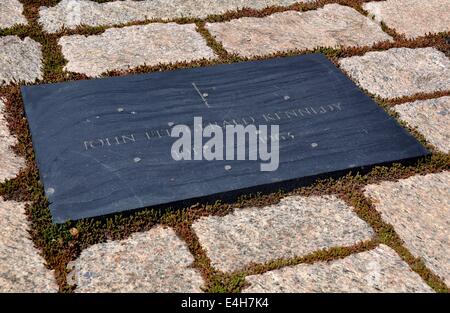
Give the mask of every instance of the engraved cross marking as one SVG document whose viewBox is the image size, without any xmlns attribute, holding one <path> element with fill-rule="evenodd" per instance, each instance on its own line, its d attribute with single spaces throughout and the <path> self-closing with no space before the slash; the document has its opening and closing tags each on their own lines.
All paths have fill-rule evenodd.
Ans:
<svg viewBox="0 0 450 313">
<path fill-rule="evenodd" d="M 286 94 L 283 97 L 284 100 L 289 100 L 290 98 L 290 96 Z M 282 92 L 283 92 L 283 89 L 282 89 L 276 85 L 273 85 L 275 88 Z M 278 92 L 274 92 L 275 95 L 280 96 L 282 95 L 278 94 Z"/>
<path fill-rule="evenodd" d="M 192 84 L 192 85 L 203 101 L 208 108 L 210 108 L 210 106 L 207 101 L 206 99 L 197 86 L 193 81 Z"/>
</svg>

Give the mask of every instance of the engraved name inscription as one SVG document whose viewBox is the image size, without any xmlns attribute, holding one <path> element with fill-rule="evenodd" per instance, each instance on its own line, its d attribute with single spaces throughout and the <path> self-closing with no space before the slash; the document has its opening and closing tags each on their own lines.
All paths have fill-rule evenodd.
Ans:
<svg viewBox="0 0 450 313">
<path fill-rule="evenodd" d="M 333 103 L 317 107 L 301 107 L 283 111 L 278 111 L 266 113 L 256 116 L 249 115 L 240 117 L 223 119 L 218 121 L 214 121 L 206 122 L 206 125 L 217 125 L 224 128 L 228 125 L 241 125 L 245 126 L 253 124 L 276 124 L 283 121 L 295 119 L 311 118 L 317 115 L 335 113 L 343 110 L 342 103 Z M 90 139 L 82 141 L 82 149 L 85 151 L 102 148 L 131 144 L 144 140 L 152 140 L 170 137 L 171 126 L 154 129 L 149 129 L 139 133 L 133 132 L 101 138 Z M 294 134 L 281 132 L 278 140 L 282 141 L 294 139 Z"/>
</svg>

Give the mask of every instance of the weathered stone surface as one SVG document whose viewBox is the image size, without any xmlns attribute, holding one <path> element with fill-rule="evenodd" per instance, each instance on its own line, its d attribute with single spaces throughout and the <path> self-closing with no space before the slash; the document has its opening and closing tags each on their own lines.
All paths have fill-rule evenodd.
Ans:
<svg viewBox="0 0 450 313">
<path fill-rule="evenodd" d="M 233 213 L 223 217 L 213 216 L 202 218 L 193 224 L 193 228 L 212 263 L 215 268 L 225 272 L 237 270 L 252 262 L 262 263 L 279 258 L 288 258 L 304 255 L 322 249 L 337 246 L 347 246 L 372 238 L 373 232 L 367 224 L 356 216 L 351 209 L 342 201 L 333 196 L 315 197 L 303 197 L 295 196 L 283 199 L 279 204 L 262 208 L 238 209 Z"/>
<path fill-rule="evenodd" d="M 394 29 L 399 33 L 403 34 L 408 38 L 413 38 L 426 35 L 430 33 L 437 33 L 450 31 L 450 1 L 446 0 L 389 0 L 364 3 L 363 8 L 371 14 L 377 21 L 386 23 L 387 26 Z"/>
<path fill-rule="evenodd" d="M 143 65 L 156 65 L 162 63 L 169 63 L 181 61 L 191 61 L 205 58 L 210 59 L 215 57 L 213 51 L 207 46 L 206 42 L 196 30 L 195 24 L 180 25 L 173 23 L 164 24 L 156 23 L 147 25 L 108 29 L 101 35 L 88 36 L 76 35 L 62 37 L 59 41 L 64 55 L 68 62 L 65 68 L 68 71 L 86 74 L 90 76 L 97 76 L 109 70 L 124 70 Z"/>
<path fill-rule="evenodd" d="M 28 225 L 24 209 L 24 203 L 20 203 L 12 201 L 5 201 L 0 196 L 0 292 L 58 292 L 58 287 L 54 278 L 53 271 L 48 270 L 44 265 L 45 261 L 39 254 L 28 234 Z"/>
<path fill-rule="evenodd" d="M 190 267 L 194 259 L 185 244 L 176 235 L 172 229 L 164 228 L 158 226 L 146 232 L 133 234 L 130 238 L 120 241 L 113 241 L 94 245 L 82 251 L 80 257 L 68 266 L 73 269 L 69 275 L 69 282 L 77 284 L 76 292 L 200 292 L 203 281 L 198 271 Z"/>
<path fill-rule="evenodd" d="M 343 259 L 330 262 L 320 262 L 313 264 L 302 264 L 268 272 L 261 275 L 255 275 L 245 278 L 252 285 L 242 291 L 245 292 L 329 292 L 434 292 L 431 288 L 425 283 L 417 273 L 413 272 L 403 260 L 391 249 L 383 244 L 370 251 L 354 254 Z"/>
<path fill-rule="evenodd" d="M 438 149 L 443 152 L 446 153 L 450 152 L 450 97 L 443 97 L 424 101 L 417 101 L 396 106 L 394 110 L 399 113 L 401 119 L 411 126 L 416 128 L 420 133 L 424 135 L 426 139 Z"/>
<path fill-rule="evenodd" d="M 0 97 L 0 161 L 0 182 L 15 177 L 16 175 L 24 164 L 25 163 L 23 159 L 19 157 L 12 151 L 11 146 L 16 145 L 16 138 L 11 135 L 8 128 L 6 120 L 4 116 L 4 103 Z"/>
<path fill-rule="evenodd" d="M 23 14 L 23 5 L 17 0 L 1 0 L 0 11 L 0 28 L 8 28 L 16 25 L 27 24 L 27 20 Z"/>
<path fill-rule="evenodd" d="M 303 50 L 311 50 L 318 47 L 369 46 L 377 42 L 391 40 L 390 36 L 383 32 L 378 24 L 362 15 L 352 8 L 335 4 L 329 4 L 320 9 L 305 12 L 289 11 L 275 14 L 262 18 L 252 18 L 246 17 L 221 23 L 207 23 L 206 27 L 217 40 L 221 42 L 224 47 L 228 52 L 247 57 L 258 55 L 264 55 L 296 49 Z"/>
<path fill-rule="evenodd" d="M 53 219 L 56 223 L 141 209 L 147 207 L 173 207 L 181 202 L 194 204 L 204 197 L 226 199 L 241 194 L 290 188 L 293 180 L 303 185 L 318 177 L 325 178 L 350 170 L 355 170 L 424 156 L 430 153 L 380 107 L 368 97 L 324 56 L 319 53 L 251 62 L 245 62 L 120 77 L 21 87 L 25 112 L 31 133 L 36 159 Z M 170 137 L 173 124 L 192 125 L 193 120 L 203 125 L 218 125 L 223 129 L 214 136 L 215 145 L 224 139 L 224 149 L 216 149 L 213 163 L 208 152 L 195 155 L 196 160 L 181 155 L 174 138 Z M 227 124 L 269 125 L 270 130 L 250 131 L 243 145 L 239 142 L 228 142 L 224 136 Z M 260 142 L 258 151 L 265 151 L 266 136 L 273 136 L 270 145 L 279 151 L 279 159 L 274 152 L 269 159 L 256 156 L 253 142 Z M 246 157 L 235 163 L 226 154 L 233 151 Z M 281 130 L 278 136 L 270 125 L 274 125 Z M 183 144 L 182 151 L 192 149 Z M 213 142 L 204 140 L 205 147 Z"/>
<path fill-rule="evenodd" d="M 316 0 L 207 0 L 173 0 L 115 1 L 104 3 L 97 3 L 93 1 L 83 0 L 62 0 L 59 4 L 53 7 L 41 7 L 39 21 L 47 32 L 55 32 L 59 31 L 63 28 L 74 28 L 80 25 L 98 26 L 103 25 L 114 25 L 137 21 L 141 21 L 149 19 L 161 19 L 165 20 L 185 17 L 192 18 L 204 18 L 209 15 L 218 14 L 222 14 L 226 12 L 244 8 L 261 9 L 271 6 L 287 6 L 297 2 L 311 2 Z"/>
<path fill-rule="evenodd" d="M 450 60 L 441 52 L 433 48 L 422 48 L 418 49 L 400 48 L 394 48 L 386 51 L 365 53 L 365 55 L 346 58 L 340 60 L 340 67 L 354 80 L 363 88 L 374 94 L 383 98 L 393 98 L 413 95 L 419 93 L 431 93 L 437 91 L 448 90 L 450 85 Z"/>
<path fill-rule="evenodd" d="M 0 85 L 4 84 L 15 83 L 20 81 L 29 82 L 33 82 L 37 79 L 42 79 L 42 56 L 41 45 L 28 37 L 23 40 L 16 36 L 6 36 L 4 37 L 0 37 Z"/>
<path fill-rule="evenodd" d="M 365 195 L 371 198 L 377 210 L 382 213 L 382 218 L 388 223 L 394 226 L 395 230 L 404 242 L 406 247 L 417 257 L 421 257 L 429 268 L 436 274 L 442 277 L 448 286 L 450 283 L 450 171 L 422 176 L 415 176 L 395 182 L 384 182 L 378 185 L 370 185 L 366 188 Z"/>
</svg>

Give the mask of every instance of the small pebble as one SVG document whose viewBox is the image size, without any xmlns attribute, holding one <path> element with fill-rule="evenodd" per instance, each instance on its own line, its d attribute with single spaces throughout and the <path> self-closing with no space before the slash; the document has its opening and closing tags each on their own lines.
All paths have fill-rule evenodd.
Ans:
<svg viewBox="0 0 450 313">
<path fill-rule="evenodd" d="M 75 228 L 71 228 L 69 231 L 71 235 L 73 238 L 77 238 L 79 234 L 79 231 Z"/>
</svg>

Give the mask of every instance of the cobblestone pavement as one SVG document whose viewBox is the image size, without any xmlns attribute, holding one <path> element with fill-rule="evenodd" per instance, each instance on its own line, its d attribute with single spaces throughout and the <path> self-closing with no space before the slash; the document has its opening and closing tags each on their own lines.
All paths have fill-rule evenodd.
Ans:
<svg viewBox="0 0 450 313">
<path fill-rule="evenodd" d="M 268 0 L 260 1 L 228 0 L 170 0 L 118 1 L 62 0 L 50 7 L 28 1 L 2 0 L 0 7 L 0 292 L 193 292 L 230 291 L 253 292 L 449 292 L 450 282 L 450 44 L 450 0 L 328 1 L 326 5 L 310 0 Z M 422 163 L 372 172 L 362 178 L 345 178 L 328 186 L 318 184 L 276 198 L 262 197 L 221 210 L 192 208 L 184 217 L 174 214 L 152 220 L 137 216 L 129 224 L 111 221 L 104 227 L 90 223 L 57 228 L 49 222 L 48 211 L 36 197 L 35 170 L 17 88 L 24 84 L 50 83 L 72 79 L 108 76 L 111 70 L 126 75 L 130 72 L 149 71 L 202 64 L 215 64 L 250 59 L 323 51 L 345 73 L 429 148 L 433 154 Z M 74 245 L 82 247 L 81 253 L 72 253 Z"/>
</svg>

